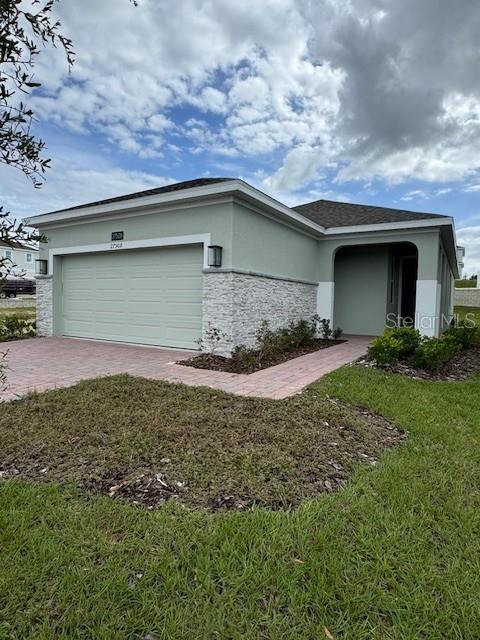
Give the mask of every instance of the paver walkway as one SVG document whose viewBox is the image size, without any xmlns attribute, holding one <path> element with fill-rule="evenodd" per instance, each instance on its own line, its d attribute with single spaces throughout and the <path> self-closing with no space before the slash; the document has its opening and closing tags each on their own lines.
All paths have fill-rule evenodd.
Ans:
<svg viewBox="0 0 480 640">
<path fill-rule="evenodd" d="M 366 336 L 346 336 L 347 342 L 297 358 L 249 375 L 196 369 L 175 364 L 178 360 L 190 358 L 191 352 L 160 348 L 137 346 L 68 338 L 39 338 L 0 344 L 0 352 L 8 350 L 8 389 L 0 398 L 4 400 L 12 400 L 34 390 L 41 391 L 73 385 L 81 380 L 122 373 L 187 384 L 212 387 L 239 395 L 281 399 L 299 392 L 306 386 L 327 373 L 363 355 L 371 338 Z"/>
</svg>

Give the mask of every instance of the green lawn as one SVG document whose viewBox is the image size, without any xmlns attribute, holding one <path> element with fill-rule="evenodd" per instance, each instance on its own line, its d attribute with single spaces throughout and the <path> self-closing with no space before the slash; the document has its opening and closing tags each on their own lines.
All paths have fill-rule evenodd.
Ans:
<svg viewBox="0 0 480 640">
<path fill-rule="evenodd" d="M 0 320 L 5 317 L 15 315 L 27 319 L 35 319 L 36 315 L 36 309 L 33 305 L 33 307 L 8 308 L 0 307 Z"/>
<path fill-rule="evenodd" d="M 73 487 L 3 480 L 0 490 L 0 638 L 11 639 L 228 639 L 320 639 L 329 637 L 324 628 L 337 640 L 477 640 L 480 636 L 480 377 L 459 383 L 412 380 L 370 369 L 345 367 L 315 385 L 306 400 L 301 396 L 277 406 L 284 407 L 295 433 L 295 402 L 301 416 L 303 402 L 318 404 L 318 420 L 321 425 L 328 395 L 382 412 L 410 433 L 402 446 L 384 454 L 376 466 L 360 466 L 344 490 L 309 500 L 291 512 L 261 508 L 248 512 L 211 513 L 170 504 L 153 511 L 81 492 Z M 191 390 L 193 405 L 178 406 L 176 422 L 191 422 L 198 390 Z M 23 401 L 37 417 L 44 409 L 35 398 Z M 147 428 L 154 386 L 143 398 Z M 31 457 L 43 456 L 38 441 L 32 442 Z M 78 456 L 74 442 L 66 459 Z M 95 415 L 94 403 L 81 409 Z M 128 412 L 118 427 L 128 428 Z M 171 412 L 163 419 L 169 424 L 174 418 Z M 121 415 L 122 399 L 114 398 Z"/>
<path fill-rule="evenodd" d="M 474 322 L 480 327 L 480 308 L 476 307 L 469 307 L 455 306 L 455 312 L 461 320 L 466 319 L 470 320 Z"/>
<path fill-rule="evenodd" d="M 456 280 L 455 283 L 455 287 L 458 288 L 475 288 L 477 284 L 476 278 L 475 280 L 467 279 L 468 280 L 462 279 L 464 280 Z"/>
</svg>

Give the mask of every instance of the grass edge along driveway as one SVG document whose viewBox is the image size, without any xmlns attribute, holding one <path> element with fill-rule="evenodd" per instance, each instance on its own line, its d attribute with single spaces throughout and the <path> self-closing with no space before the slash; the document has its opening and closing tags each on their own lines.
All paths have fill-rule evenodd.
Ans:
<svg viewBox="0 0 480 640">
<path fill-rule="evenodd" d="M 328 394 L 381 412 L 410 432 L 404 445 L 384 455 L 375 468 L 359 468 L 345 490 L 306 502 L 293 512 L 258 510 L 247 513 L 210 514 L 169 504 L 153 513 L 104 498 L 95 498 L 67 488 L 10 482 L 0 484 L 0 638 L 86 638 L 186 638 L 317 639 L 327 637 L 325 627 L 338 640 L 477 640 L 480 635 L 479 577 L 480 573 L 480 378 L 458 383 L 418 381 L 354 367 L 345 367 L 313 386 L 319 395 Z"/>
</svg>

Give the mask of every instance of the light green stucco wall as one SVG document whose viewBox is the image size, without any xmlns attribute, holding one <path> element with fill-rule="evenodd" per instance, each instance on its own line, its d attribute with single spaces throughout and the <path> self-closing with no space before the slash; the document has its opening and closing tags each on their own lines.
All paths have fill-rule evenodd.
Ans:
<svg viewBox="0 0 480 640">
<path fill-rule="evenodd" d="M 265 216 L 259 214 L 239 204 L 234 204 L 232 252 L 232 266 L 237 269 L 257 272 L 282 277 L 317 282 L 318 241 L 314 238 Z"/>
<path fill-rule="evenodd" d="M 132 241 L 173 236 L 212 233 L 212 243 L 221 245 L 224 249 L 223 256 L 224 265 L 231 266 L 231 248 L 233 209 L 233 202 L 215 205 L 180 208 L 141 215 L 120 217 L 112 220 L 95 220 L 78 224 L 45 229 L 45 234 L 48 238 L 48 244 L 41 246 L 41 253 L 46 249 L 104 243 L 110 243 L 111 231 L 125 231 L 124 241 Z"/>
<path fill-rule="evenodd" d="M 342 328 L 344 332 L 368 335 L 376 335 L 382 333 L 385 326 L 387 307 L 389 252 L 388 246 L 372 246 L 370 247 L 353 247 L 338 252 L 335 263 L 334 318 L 335 326 Z"/>
</svg>

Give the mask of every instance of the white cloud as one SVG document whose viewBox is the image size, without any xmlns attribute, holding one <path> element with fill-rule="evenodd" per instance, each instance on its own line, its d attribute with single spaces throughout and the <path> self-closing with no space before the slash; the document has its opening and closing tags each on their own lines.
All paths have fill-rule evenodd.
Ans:
<svg viewBox="0 0 480 640">
<path fill-rule="evenodd" d="M 421 190 L 411 190 L 403 195 L 400 199 L 404 201 L 410 201 L 416 199 L 427 199 L 430 197 L 429 196 L 425 191 Z"/>
<path fill-rule="evenodd" d="M 194 156 L 204 152 L 222 156 L 250 158 L 276 156 L 278 164 L 262 182 L 273 189 L 292 190 L 303 188 L 329 168 L 337 182 L 380 179 L 393 185 L 411 179 L 442 183 L 471 179 L 480 167 L 480 85 L 478 81 L 480 14 L 477 3 L 467 0 L 422 0 L 420 12 L 417 0 L 348 0 L 339 3 L 332 0 L 245 0 L 241 2 L 182 0 L 142 0 L 136 8 L 126 0 L 87 0 L 57 4 L 64 31 L 73 39 L 78 58 L 71 76 L 59 51 L 46 50 L 39 58 L 37 75 L 44 85 L 32 98 L 38 117 L 76 132 L 105 136 L 112 148 L 142 158 L 159 158 L 175 146 Z M 186 123 L 192 109 L 199 109 L 202 124 Z M 467 190 L 476 191 L 478 185 L 472 183 Z"/>
<path fill-rule="evenodd" d="M 61 151 L 57 149 L 57 159 L 49 173 L 47 181 L 40 190 L 34 189 L 30 182 L 18 170 L 0 165 L 0 200 L 10 212 L 18 218 L 26 217 L 63 208 L 156 187 L 176 181 L 170 177 L 160 176 L 138 171 L 130 171 L 107 165 L 90 154 L 69 153 L 67 158 L 62 155 Z"/>
<path fill-rule="evenodd" d="M 303 184 L 309 182 L 315 178 L 323 160 L 322 153 L 318 148 L 306 147 L 301 146 L 290 151 L 287 155 L 281 168 L 273 175 L 264 179 L 263 186 L 269 191 L 277 192 L 294 190 L 299 184 Z"/>
</svg>

